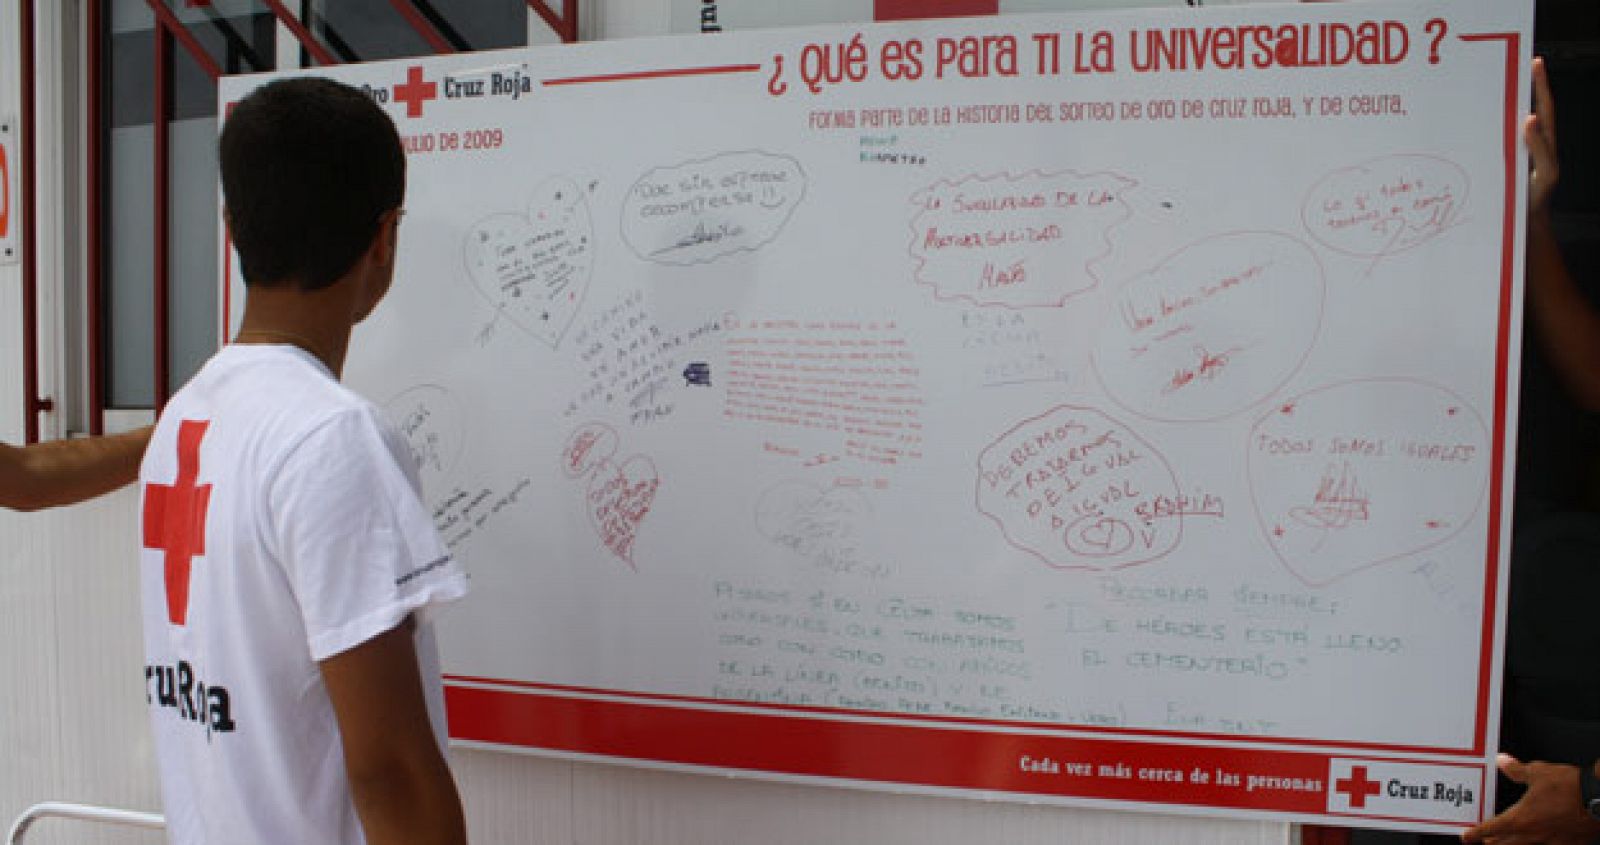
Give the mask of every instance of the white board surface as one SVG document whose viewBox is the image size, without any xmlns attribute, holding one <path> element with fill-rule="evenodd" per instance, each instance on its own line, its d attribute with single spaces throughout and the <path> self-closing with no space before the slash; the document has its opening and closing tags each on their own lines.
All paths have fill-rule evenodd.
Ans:
<svg viewBox="0 0 1600 845">
<path fill-rule="evenodd" d="M 1027 16 L 685 37 L 384 63 L 327 71 L 374 93 L 396 119 L 412 155 L 399 278 L 383 309 L 356 333 L 346 379 L 385 408 L 413 444 L 440 530 L 473 574 L 474 593 L 441 627 L 454 737 L 473 744 L 832 783 L 1177 811 L 1456 831 L 1486 814 L 1491 780 L 1520 309 L 1522 157 L 1512 130 L 1522 112 L 1531 3 L 1458 0 Z M 234 101 L 265 77 L 227 79 L 221 96 Z M 1347 40 L 1358 61 L 1318 63 Z"/>
</svg>

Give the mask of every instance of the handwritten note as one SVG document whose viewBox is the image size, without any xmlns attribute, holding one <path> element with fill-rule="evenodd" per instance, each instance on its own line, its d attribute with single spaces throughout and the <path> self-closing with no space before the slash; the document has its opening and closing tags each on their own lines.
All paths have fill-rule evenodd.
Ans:
<svg viewBox="0 0 1600 845">
<path fill-rule="evenodd" d="M 739 319 L 736 330 L 727 338 L 728 370 L 725 417 L 776 431 L 807 432 L 835 459 L 846 457 L 883 468 L 896 466 L 922 458 L 922 408 L 926 402 L 922 386 L 922 370 L 896 322 L 860 320 Z"/>
<path fill-rule="evenodd" d="M 620 443 L 617 433 L 604 423 L 588 423 L 578 428 L 569 438 L 561 459 L 561 471 L 570 479 L 586 479 L 585 502 L 587 515 L 604 548 L 632 568 L 637 569 L 634 547 L 641 525 L 652 509 L 661 482 L 653 460 L 646 456 L 637 454 L 613 462 Z"/>
<path fill-rule="evenodd" d="M 464 244 L 465 264 L 475 286 L 500 315 L 505 314 L 521 329 L 553 347 L 557 346 L 578 312 L 587 289 L 593 264 L 592 234 L 585 194 L 568 180 L 556 179 L 540 185 L 526 214 L 496 214 L 471 226 Z"/>
<path fill-rule="evenodd" d="M 790 551 L 829 575 L 859 575 L 882 578 L 892 573 L 890 567 L 873 561 L 868 546 L 872 539 L 873 508 L 865 493 L 853 488 L 836 487 L 824 490 L 807 481 L 788 480 L 777 484 L 763 492 L 755 507 L 755 522 L 760 533 L 774 544 Z"/>
<path fill-rule="evenodd" d="M 433 385 L 423 385 L 404 392 L 385 404 L 385 414 L 393 426 L 405 439 L 418 468 L 424 494 L 431 494 L 441 490 L 460 459 L 465 443 L 466 433 L 465 418 L 460 404 L 447 389 Z"/>
<path fill-rule="evenodd" d="M 1464 212 L 1469 192 L 1468 174 L 1459 166 L 1441 157 L 1420 155 L 1395 155 L 1336 170 L 1318 182 L 1307 197 L 1303 209 L 1304 223 L 1314 238 L 1331 249 L 1351 255 L 1374 257 L 1393 255 L 1414 248 L 1455 226 Z"/>
<path fill-rule="evenodd" d="M 1425 382 L 1402 379 L 1373 379 L 1336 384 L 1288 399 L 1259 420 L 1252 431 L 1247 455 L 1250 478 L 1262 529 L 1278 558 L 1307 584 L 1327 584 L 1362 569 L 1438 546 L 1458 534 L 1472 519 L 1484 499 L 1489 461 L 1487 432 L 1479 414 L 1452 391 Z"/>
<path fill-rule="evenodd" d="M 1062 406 L 1016 425 L 978 456 L 977 507 L 998 525 L 1008 541 L 1055 568 L 1102 570 L 1120 568 L 1154 560 L 1172 551 L 1181 537 L 1186 508 L 1180 505 L 1178 484 L 1160 452 L 1133 432 L 1094 407 Z"/>
<path fill-rule="evenodd" d="M 646 172 L 631 188 L 623 211 L 623 237 L 643 260 L 672 265 L 705 264 L 738 253 L 757 250 L 778 236 L 806 194 L 806 177 L 798 161 L 788 156 L 749 151 L 725 154 Z"/>
<path fill-rule="evenodd" d="M 1099 284 L 1093 264 L 1111 252 L 1110 231 L 1132 213 L 1123 196 L 1137 184 L 1129 178 L 1112 173 L 1034 172 L 1018 175 L 975 176 L 938 182 L 911 198 L 918 212 L 912 223 L 911 255 L 916 261 L 916 280 L 931 287 L 938 299 L 958 299 L 981 305 L 1001 305 L 1015 308 L 1059 306 Z"/>
<path fill-rule="evenodd" d="M 1210 420 L 1229 416 L 1266 399 L 1297 371 L 1317 336 L 1323 313 L 1324 282 L 1321 264 L 1305 243 L 1279 233 L 1247 232 L 1209 238 L 1180 250 L 1152 270 L 1130 281 L 1117 293 L 1094 353 L 1094 367 L 1107 393 L 1126 408 L 1141 416 L 1163 420 Z"/>
</svg>

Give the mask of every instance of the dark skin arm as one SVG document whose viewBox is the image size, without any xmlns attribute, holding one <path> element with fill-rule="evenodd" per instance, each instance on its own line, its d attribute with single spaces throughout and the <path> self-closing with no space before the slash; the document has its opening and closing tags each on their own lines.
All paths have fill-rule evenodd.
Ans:
<svg viewBox="0 0 1600 845">
<path fill-rule="evenodd" d="M 148 427 L 126 434 L 49 442 L 20 447 L 0 444 L 0 507 L 30 511 L 76 503 L 114 490 L 134 481 L 152 429 Z"/>
<path fill-rule="evenodd" d="M 1525 120 L 1524 133 L 1534 167 L 1529 189 L 1527 276 L 1529 307 L 1543 347 L 1574 400 L 1589 411 L 1600 411 L 1600 318 L 1583 297 L 1568 272 L 1551 229 L 1549 203 L 1559 175 L 1556 151 L 1555 117 L 1543 60 L 1535 59 L 1533 68 L 1535 113 Z M 1527 793 L 1511 809 L 1463 833 L 1462 841 L 1495 845 L 1586 845 L 1600 836 L 1600 822 L 1590 818 L 1582 809 L 1578 767 L 1538 761 L 1525 763 L 1502 753 L 1499 768 L 1512 781 L 1528 785 Z"/>
<path fill-rule="evenodd" d="M 1492 845 L 1587 845 L 1600 836 L 1600 822 L 1591 818 L 1582 810 L 1578 767 L 1544 762 L 1525 763 L 1502 754 L 1499 761 L 1501 771 L 1514 781 L 1528 785 L 1528 791 L 1514 806 L 1498 816 L 1465 832 L 1462 837 L 1464 842 Z"/>
<path fill-rule="evenodd" d="M 412 634 L 413 622 L 409 619 L 394 629 L 319 664 L 338 721 L 354 803 L 369 845 L 460 845 L 467 841 L 463 812 L 452 775 L 431 730 Z"/>
<path fill-rule="evenodd" d="M 1525 120 L 1524 134 L 1534 166 L 1529 191 L 1527 258 L 1528 305 L 1537 330 L 1537 338 L 1571 398 L 1589 412 L 1600 412 L 1600 317 L 1574 283 L 1564 262 L 1551 225 L 1549 203 L 1559 176 L 1554 109 L 1542 58 L 1534 60 L 1535 112 Z"/>
</svg>

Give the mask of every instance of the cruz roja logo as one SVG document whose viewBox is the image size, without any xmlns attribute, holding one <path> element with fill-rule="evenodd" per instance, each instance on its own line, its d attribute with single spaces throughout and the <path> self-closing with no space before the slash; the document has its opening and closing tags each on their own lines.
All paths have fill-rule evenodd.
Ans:
<svg viewBox="0 0 1600 845">
<path fill-rule="evenodd" d="M 445 76 L 441 81 L 429 80 L 422 65 L 414 65 L 407 68 L 405 80 L 388 88 L 362 84 L 361 90 L 379 104 L 386 105 L 392 101 L 406 105 L 406 118 L 423 117 L 425 104 L 442 96 L 447 99 L 474 99 L 486 97 L 505 97 L 516 100 L 534 91 L 534 81 L 526 65 L 471 71 Z"/>
<path fill-rule="evenodd" d="M 1415 783 L 1396 778 L 1390 778 L 1385 785 L 1385 793 L 1388 797 L 1419 801 L 1450 804 L 1455 807 L 1474 804 L 1475 797 L 1471 788 L 1461 783 L 1449 784 L 1439 781 L 1428 783 Z"/>
<path fill-rule="evenodd" d="M 150 704 L 176 711 L 178 718 L 202 725 L 208 733 L 232 733 L 236 727 L 231 708 L 231 698 L 226 687 L 214 684 L 209 686 L 199 678 L 191 664 L 180 659 L 175 665 L 146 665 L 145 670 L 147 700 Z"/>
<path fill-rule="evenodd" d="M 1424 775 L 1407 778 L 1379 775 L 1374 778 L 1367 766 L 1350 767 L 1350 778 L 1336 778 L 1333 782 L 1333 791 L 1343 795 L 1347 806 L 1355 810 L 1384 810 L 1383 800 L 1401 800 L 1405 802 L 1423 802 L 1447 805 L 1454 808 L 1475 807 L 1477 797 L 1470 786 L 1450 778 Z"/>
<path fill-rule="evenodd" d="M 525 66 L 471 72 L 457 76 L 447 75 L 444 79 L 444 96 L 449 99 L 480 98 L 487 96 L 509 97 L 513 101 L 533 92 L 533 81 Z"/>
</svg>

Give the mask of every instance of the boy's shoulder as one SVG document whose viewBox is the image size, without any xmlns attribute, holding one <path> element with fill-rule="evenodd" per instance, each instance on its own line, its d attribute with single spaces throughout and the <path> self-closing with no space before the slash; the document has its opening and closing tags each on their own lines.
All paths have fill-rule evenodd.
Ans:
<svg viewBox="0 0 1600 845">
<path fill-rule="evenodd" d="M 316 433 L 340 421 L 384 431 L 388 428 L 375 405 L 339 382 L 318 359 L 292 346 L 234 346 L 221 350 L 168 404 L 161 421 L 175 427 L 185 421 L 202 422 L 208 427 L 207 439 L 245 451 L 267 465 L 275 464 Z M 333 428 L 348 431 L 349 425 Z"/>
</svg>

